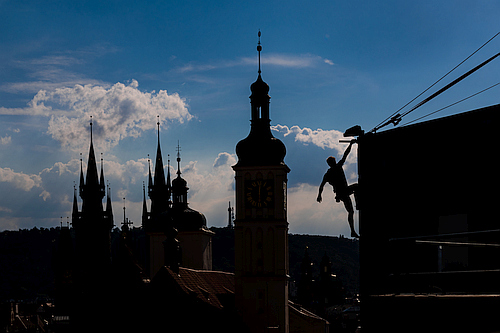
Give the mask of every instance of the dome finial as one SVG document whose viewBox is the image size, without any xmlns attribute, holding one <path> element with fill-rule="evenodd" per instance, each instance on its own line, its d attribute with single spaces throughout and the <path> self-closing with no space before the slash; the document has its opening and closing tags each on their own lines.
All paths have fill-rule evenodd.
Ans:
<svg viewBox="0 0 500 333">
<path fill-rule="evenodd" d="M 160 119 L 158 114 L 157 116 L 157 120 L 158 136 L 158 143 L 159 145 L 160 137 Z"/>
<path fill-rule="evenodd" d="M 261 32 L 259 28 L 258 37 L 259 37 L 257 49 L 258 53 L 258 57 L 259 67 L 258 72 L 260 75 L 261 71 L 261 66 L 260 53 L 262 50 L 261 41 L 260 43 Z"/>
<path fill-rule="evenodd" d="M 92 128 L 93 124 L 92 115 L 90 115 L 90 132 L 91 144 L 92 142 L 93 136 L 93 132 Z"/>
<path fill-rule="evenodd" d="M 180 163 L 181 159 L 180 154 L 181 149 L 179 139 L 178 141 L 178 145 L 176 149 L 177 151 L 177 157 L 178 169 L 177 174 L 180 178 L 181 171 L 180 170 Z"/>
</svg>

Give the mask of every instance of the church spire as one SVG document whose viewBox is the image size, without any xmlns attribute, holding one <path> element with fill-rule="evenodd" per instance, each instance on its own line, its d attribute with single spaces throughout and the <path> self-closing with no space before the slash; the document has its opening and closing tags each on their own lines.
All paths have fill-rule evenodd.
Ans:
<svg viewBox="0 0 500 333">
<path fill-rule="evenodd" d="M 83 184 L 83 162 L 81 162 L 80 191 L 80 195 L 83 200 L 82 207 L 82 211 L 99 213 L 99 214 L 103 212 L 102 200 L 105 195 L 104 174 L 101 162 L 101 181 L 100 183 L 93 144 L 93 126 L 92 117 L 91 115 L 90 128 L 90 146 L 85 182 Z"/>
<path fill-rule="evenodd" d="M 169 202 L 171 202 L 170 198 L 171 198 L 172 187 L 171 183 L 170 168 L 170 156 L 168 153 L 167 166 L 167 181 L 166 179 L 167 194 Z"/>
<path fill-rule="evenodd" d="M 144 221 L 147 220 L 147 213 L 148 215 L 147 208 L 146 196 L 145 189 L 145 184 L 143 181 L 143 204 L 142 217 L 143 223 L 144 225 Z"/>
<path fill-rule="evenodd" d="M 86 185 L 88 186 L 99 185 L 98 175 L 96 162 L 93 144 L 92 129 L 93 124 L 92 120 L 92 116 L 89 117 L 91 117 L 90 126 L 90 133 L 91 139 L 89 153 L 87 168 L 86 181 Z"/>
<path fill-rule="evenodd" d="M 151 162 L 150 158 L 148 153 L 148 155 L 148 187 L 148 191 L 152 191 L 153 187 L 153 183 L 151 169 Z"/>
<path fill-rule="evenodd" d="M 78 207 L 76 191 L 76 183 L 74 186 L 74 192 L 73 205 L 72 216 L 73 222 L 78 216 Z"/>
<path fill-rule="evenodd" d="M 159 114 L 158 116 L 158 120 L 157 124 L 158 128 L 158 140 L 156 158 L 155 168 L 154 181 L 154 185 L 156 186 L 160 186 L 165 185 L 165 177 L 162 159 L 162 156 L 160 146 L 160 127 Z"/>
<path fill-rule="evenodd" d="M 103 155 L 101 152 L 101 162 L 100 179 L 100 185 L 103 190 L 105 187 L 104 173 L 103 168 Z"/>
<path fill-rule="evenodd" d="M 111 194 L 110 190 L 110 186 L 108 184 L 107 190 L 107 194 L 106 211 L 106 215 L 109 217 L 113 215 L 112 208 Z"/>
<path fill-rule="evenodd" d="M 156 216 L 167 210 L 169 208 L 170 196 L 170 192 L 168 186 L 165 181 L 165 176 L 164 167 L 162 159 L 162 155 L 160 145 L 160 124 L 159 115 L 157 123 L 158 129 L 158 140 L 156 158 L 154 169 L 154 175 L 152 179 L 151 174 L 151 167 L 149 170 L 149 185 L 148 194 L 151 199 L 151 216 Z"/>
<path fill-rule="evenodd" d="M 81 198 L 82 197 L 83 189 L 85 184 L 84 180 L 83 171 L 83 162 L 82 153 L 80 153 L 80 164 L 81 168 L 80 173 L 79 190 L 79 194 Z"/>
</svg>

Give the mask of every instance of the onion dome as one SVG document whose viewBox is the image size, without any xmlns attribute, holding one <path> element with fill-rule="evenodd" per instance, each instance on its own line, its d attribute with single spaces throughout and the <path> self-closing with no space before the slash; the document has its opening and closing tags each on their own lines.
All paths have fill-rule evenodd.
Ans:
<svg viewBox="0 0 500 333">
<path fill-rule="evenodd" d="M 257 49 L 259 53 L 259 65 L 258 78 L 250 87 L 252 93 L 250 97 L 251 105 L 251 130 L 248 136 L 237 144 L 236 149 L 236 153 L 238 157 L 238 162 L 236 166 L 257 166 L 279 165 L 284 164 L 284 158 L 286 154 L 286 149 L 283 143 L 272 135 L 270 127 L 270 114 L 269 110 L 270 98 L 268 94 L 269 90 L 269 85 L 263 81 L 261 74 L 260 59 L 260 53 L 262 49 L 260 42 L 260 30 L 259 32 L 259 41 Z"/>
<path fill-rule="evenodd" d="M 173 198 L 172 211 L 174 223 L 174 227 L 179 231 L 194 231 L 206 228 L 206 217 L 201 213 L 188 207 L 187 194 L 188 192 L 187 181 L 182 178 L 180 164 L 181 160 L 180 155 L 180 146 L 178 145 L 177 161 L 178 165 L 177 176 L 172 182 L 172 192 Z"/>
</svg>

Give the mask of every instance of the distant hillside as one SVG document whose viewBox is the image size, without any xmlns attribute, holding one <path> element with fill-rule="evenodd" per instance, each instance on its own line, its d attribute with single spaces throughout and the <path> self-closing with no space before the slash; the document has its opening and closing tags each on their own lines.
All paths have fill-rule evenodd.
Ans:
<svg viewBox="0 0 500 333">
<path fill-rule="evenodd" d="M 52 297 L 54 290 L 54 276 L 52 266 L 52 254 L 57 245 L 60 228 L 34 228 L 30 230 L 8 231 L 0 232 L 0 301 L 12 299 L 33 299 L 37 297 Z M 321 236 L 299 235 L 289 235 L 289 251 L 291 279 L 296 281 L 300 280 L 300 267 L 304 254 L 305 247 L 308 246 L 309 255 L 314 264 L 313 269 L 313 275 L 317 275 L 319 263 L 325 253 L 329 256 L 332 263 L 332 270 L 342 282 L 348 292 L 355 292 L 359 290 L 359 252 L 358 241 L 344 238 Z M 225 228 L 214 228 L 210 229 L 216 233 L 213 239 L 213 269 L 223 271 L 234 272 L 234 230 Z M 119 235 L 118 229 L 114 229 L 112 235 L 112 243 Z M 142 230 L 137 228 L 133 233 L 137 233 L 136 237 L 144 237 Z"/>
<path fill-rule="evenodd" d="M 49 229 L 41 228 L 42 229 L 34 228 L 30 230 L 24 229 L 17 231 L 4 231 L 0 233 L 0 301 L 11 299 L 33 299 L 42 295 L 52 295 L 54 288 L 54 276 L 52 266 L 52 250 L 58 237 L 60 230 L 53 228 Z"/>
<path fill-rule="evenodd" d="M 319 265 L 325 253 L 329 257 L 332 264 L 332 271 L 340 280 L 349 292 L 354 293 L 359 291 L 359 242 L 356 240 L 340 237 L 301 235 L 289 234 L 289 250 L 290 272 L 292 281 L 299 281 L 301 274 L 301 265 L 307 245 L 310 258 L 313 262 L 313 276 L 319 275 Z M 234 272 L 234 230 L 225 228 L 217 228 L 213 227 L 209 229 L 214 231 L 215 235 L 213 239 L 213 269 L 225 271 Z"/>
<path fill-rule="evenodd" d="M 301 263 L 304 256 L 306 245 L 308 248 L 308 253 L 313 263 L 313 276 L 319 276 L 319 265 L 322 259 L 325 254 L 329 257 L 332 264 L 332 273 L 338 277 L 348 292 L 355 293 L 359 292 L 359 244 L 358 240 L 341 237 L 306 235 L 299 235 L 291 234 L 289 237 L 289 249 L 290 273 L 292 280 L 299 281 L 301 272 Z"/>
</svg>

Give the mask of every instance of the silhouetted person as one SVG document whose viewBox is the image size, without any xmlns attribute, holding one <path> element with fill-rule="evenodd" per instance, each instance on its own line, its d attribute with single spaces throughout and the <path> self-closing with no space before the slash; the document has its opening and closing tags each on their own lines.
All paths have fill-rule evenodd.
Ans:
<svg viewBox="0 0 500 333">
<path fill-rule="evenodd" d="M 336 201 L 338 202 L 342 201 L 348 213 L 348 220 L 351 230 L 351 237 L 359 238 L 359 237 L 354 228 L 354 210 L 350 195 L 354 194 L 356 201 L 356 192 L 358 184 L 348 185 L 343 169 L 343 165 L 351 150 L 352 145 L 355 141 L 353 139 L 350 143 L 341 160 L 337 163 L 335 158 L 331 156 L 327 158 L 326 162 L 330 167 L 324 176 L 320 186 L 317 201 L 321 203 L 322 201 L 322 194 L 324 186 L 327 182 L 333 187 L 333 190 L 336 194 Z"/>
</svg>

